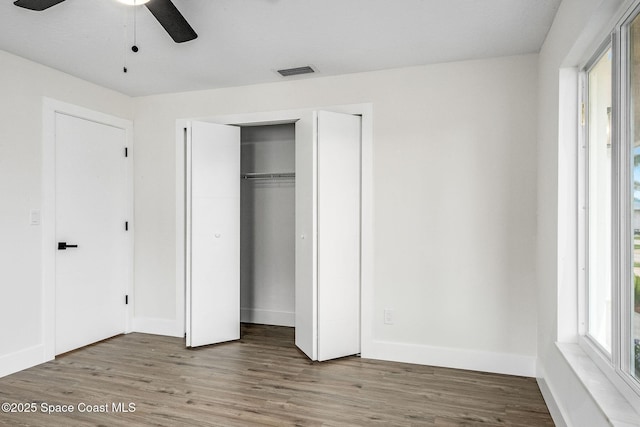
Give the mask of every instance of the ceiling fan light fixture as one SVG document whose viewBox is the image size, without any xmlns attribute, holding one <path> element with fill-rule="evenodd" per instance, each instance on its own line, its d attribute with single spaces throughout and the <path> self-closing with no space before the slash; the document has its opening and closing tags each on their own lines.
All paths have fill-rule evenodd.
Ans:
<svg viewBox="0 0 640 427">
<path fill-rule="evenodd" d="M 146 7 L 176 43 L 181 43 L 190 41 L 199 37 L 171 0 L 117 0 L 126 5 L 134 6 L 145 5 Z M 65 1 L 66 0 L 14 0 L 14 6 L 36 11 L 43 11 Z"/>
<path fill-rule="evenodd" d="M 144 5 L 144 4 L 149 2 L 151 0 L 116 0 L 119 2 L 123 4 L 131 6 L 135 6 Z"/>
</svg>

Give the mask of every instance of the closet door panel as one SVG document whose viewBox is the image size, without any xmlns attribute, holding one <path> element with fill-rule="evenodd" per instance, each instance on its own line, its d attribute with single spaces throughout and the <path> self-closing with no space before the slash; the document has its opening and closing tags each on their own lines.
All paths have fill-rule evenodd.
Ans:
<svg viewBox="0 0 640 427">
<path fill-rule="evenodd" d="M 317 148 L 318 156 L 318 280 L 318 358 L 321 361 L 360 353 L 360 172 L 361 120 L 359 116 L 321 111 L 318 114 Z"/>
<path fill-rule="evenodd" d="M 316 129 L 317 117 L 315 113 L 309 113 L 295 123 L 295 171 L 296 175 L 295 198 L 295 345 L 312 360 L 317 360 L 317 264 L 316 260 L 317 252 L 316 240 L 317 230 L 316 157 Z"/>
<path fill-rule="evenodd" d="M 240 200 L 239 196 L 240 180 L 240 128 L 193 121 L 187 170 L 190 175 L 188 190 L 189 195 L 187 209 L 188 222 L 187 267 L 189 271 L 187 283 L 187 311 L 189 318 L 187 333 L 187 345 L 192 347 L 239 339 L 240 305 Z"/>
</svg>

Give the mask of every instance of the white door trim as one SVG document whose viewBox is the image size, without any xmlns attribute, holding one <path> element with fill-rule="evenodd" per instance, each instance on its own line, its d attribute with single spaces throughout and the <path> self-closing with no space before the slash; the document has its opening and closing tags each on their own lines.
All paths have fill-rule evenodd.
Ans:
<svg viewBox="0 0 640 427">
<path fill-rule="evenodd" d="M 361 179 L 362 186 L 361 195 L 361 225 L 362 229 L 361 240 L 361 330 L 360 335 L 362 356 L 366 357 L 373 345 L 374 263 L 374 245 L 373 224 L 374 220 L 373 179 L 373 107 L 371 103 L 334 106 L 321 106 L 310 108 L 253 113 L 247 113 L 178 119 L 176 123 L 176 317 L 176 321 L 181 330 L 185 332 L 185 264 L 184 260 L 185 240 L 185 186 L 184 177 L 185 159 L 184 150 L 185 130 L 191 120 L 196 120 L 228 125 L 249 124 L 259 124 L 264 125 L 282 123 L 291 123 L 316 110 L 325 110 L 362 116 Z"/>
<path fill-rule="evenodd" d="M 55 359 L 55 280 L 56 232 L 55 215 L 56 208 L 55 191 L 55 137 L 56 133 L 55 118 L 56 114 L 60 113 L 126 130 L 126 142 L 131 158 L 133 150 L 133 122 L 131 121 L 56 100 L 44 97 L 43 102 L 42 183 L 42 210 L 41 214 L 42 240 L 41 252 L 42 260 L 42 332 L 44 347 L 44 361 Z M 127 166 L 127 191 L 129 226 L 130 237 L 128 247 L 122 249 L 128 251 L 129 267 L 128 282 L 126 287 L 129 298 L 129 305 L 127 309 L 126 328 L 125 332 L 131 332 L 131 322 L 133 311 L 133 258 L 134 238 L 133 203 L 133 161 L 128 161 Z"/>
</svg>

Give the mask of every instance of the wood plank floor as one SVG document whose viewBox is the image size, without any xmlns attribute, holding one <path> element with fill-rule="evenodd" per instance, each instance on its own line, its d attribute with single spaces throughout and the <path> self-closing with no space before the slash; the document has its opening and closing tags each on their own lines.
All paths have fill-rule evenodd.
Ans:
<svg viewBox="0 0 640 427">
<path fill-rule="evenodd" d="M 134 333 L 116 337 L 59 357 L 53 361 L 0 379 L 0 402 L 19 404 L 35 403 L 36 411 L 31 413 L 0 413 L 0 425 L 17 426 L 254 426 L 264 425 L 273 426 L 376 426 L 554 426 L 534 379 L 399 363 L 377 361 L 351 357 L 323 363 L 311 363 L 293 344 L 293 329 L 273 326 L 243 325 L 241 341 L 189 350 L 184 348 L 184 339 Z M 45 405 L 72 405 L 74 413 L 42 413 Z M 135 404 L 135 411 L 117 412 L 119 408 L 133 409 L 128 403 Z M 88 408 L 109 412 L 79 412 Z"/>
</svg>

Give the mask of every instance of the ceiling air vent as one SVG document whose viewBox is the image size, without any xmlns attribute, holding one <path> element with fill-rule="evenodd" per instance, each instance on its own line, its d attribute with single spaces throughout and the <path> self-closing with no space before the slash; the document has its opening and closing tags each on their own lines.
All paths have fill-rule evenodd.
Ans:
<svg viewBox="0 0 640 427">
<path fill-rule="evenodd" d="M 309 66 L 305 66 L 301 67 L 293 68 L 277 70 L 278 73 L 284 77 L 286 77 L 298 75 L 303 74 L 314 73 L 315 71 Z"/>
</svg>

